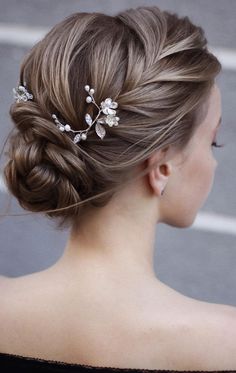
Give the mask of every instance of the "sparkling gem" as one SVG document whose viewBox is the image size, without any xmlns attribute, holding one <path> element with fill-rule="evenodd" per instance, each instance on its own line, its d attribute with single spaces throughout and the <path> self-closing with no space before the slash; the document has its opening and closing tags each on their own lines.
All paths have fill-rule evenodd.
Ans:
<svg viewBox="0 0 236 373">
<path fill-rule="evenodd" d="M 114 106 L 116 106 L 117 103 L 113 103 L 111 98 L 106 98 L 105 101 L 102 101 L 101 104 L 102 109 L 103 113 L 107 115 L 107 114 L 112 115 L 116 114 L 116 111 L 111 108 Z"/>
<path fill-rule="evenodd" d="M 110 106 L 110 107 L 114 109 L 118 107 L 118 103 L 116 102 L 112 102 Z"/>
<path fill-rule="evenodd" d="M 81 138 L 80 134 L 78 134 L 74 137 L 73 142 L 76 143 L 80 141 L 80 136 Z"/>
<path fill-rule="evenodd" d="M 92 120 L 91 116 L 87 113 L 85 116 L 85 119 L 88 125 L 91 126 L 92 122 Z"/>
<path fill-rule="evenodd" d="M 106 122 L 111 128 L 113 125 L 115 125 L 116 121 L 116 117 L 112 115 L 107 115 Z"/>
</svg>

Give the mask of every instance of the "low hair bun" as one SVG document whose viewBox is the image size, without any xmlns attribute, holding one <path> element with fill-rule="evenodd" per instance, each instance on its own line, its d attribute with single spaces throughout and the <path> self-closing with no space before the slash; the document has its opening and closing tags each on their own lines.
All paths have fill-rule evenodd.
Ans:
<svg viewBox="0 0 236 373">
<path fill-rule="evenodd" d="M 52 121 L 44 118 L 39 111 L 35 103 L 28 102 L 21 104 L 13 104 L 10 111 L 11 117 L 14 122 L 17 132 L 12 135 L 9 141 L 8 153 L 9 159 L 4 169 L 4 175 L 8 189 L 17 199 L 22 208 L 34 212 L 40 212 L 46 210 L 63 208 L 76 203 L 80 202 L 83 197 L 88 195 L 91 191 L 91 180 L 87 172 L 85 163 L 81 157 L 78 147 L 73 146 L 71 140 L 61 134 L 55 126 Z M 66 227 L 65 220 L 66 211 L 62 211 L 47 212 L 47 217 L 60 217 L 59 227 Z M 68 210 L 71 216 L 77 216 L 80 207 L 76 206 Z"/>
</svg>

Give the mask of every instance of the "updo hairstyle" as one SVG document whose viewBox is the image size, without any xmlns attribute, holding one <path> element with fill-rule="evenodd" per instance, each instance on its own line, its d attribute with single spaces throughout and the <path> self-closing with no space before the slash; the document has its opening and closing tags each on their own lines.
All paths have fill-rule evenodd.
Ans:
<svg viewBox="0 0 236 373">
<path fill-rule="evenodd" d="M 26 82 L 28 90 L 35 98 L 26 102 L 13 103 L 10 108 L 10 115 L 15 127 L 8 141 L 8 160 L 4 168 L 5 181 L 9 190 L 17 199 L 23 208 L 32 212 L 40 212 L 57 221 L 59 230 L 74 224 L 89 206 L 101 207 L 106 205 L 117 190 L 136 177 L 142 177 L 151 170 L 146 168 L 140 172 L 140 167 L 155 150 L 171 146 L 183 150 L 203 118 L 203 105 L 208 98 L 216 76 L 221 71 L 221 65 L 217 58 L 207 49 L 207 41 L 202 28 L 193 24 L 187 16 L 181 18 L 176 14 L 161 10 L 156 6 L 145 6 L 126 10 L 112 16 L 99 13 L 74 13 L 57 24 L 36 44 L 29 51 L 21 64 L 19 84 Z M 70 136 L 59 131 L 51 116 L 53 112 L 74 130 L 86 129 L 85 114 L 89 113 L 93 119 L 97 114 L 97 107 L 86 102 L 87 93 L 84 88 L 87 83 L 95 89 L 94 97 L 96 102 L 101 103 L 107 96 L 118 103 L 117 114 L 120 118 L 118 126 L 106 127 L 106 137 L 100 139 L 92 128 L 88 133 L 87 140 L 74 144 Z"/>
</svg>

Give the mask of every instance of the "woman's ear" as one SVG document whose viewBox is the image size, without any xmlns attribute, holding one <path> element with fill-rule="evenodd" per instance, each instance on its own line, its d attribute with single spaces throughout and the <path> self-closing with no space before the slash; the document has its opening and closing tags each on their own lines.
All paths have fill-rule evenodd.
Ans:
<svg viewBox="0 0 236 373">
<path fill-rule="evenodd" d="M 148 166 L 149 166 L 154 163 L 155 163 L 155 167 L 153 164 L 153 167 L 149 172 L 148 176 L 150 185 L 153 191 L 157 196 L 161 196 L 162 195 L 167 183 L 172 170 L 171 160 L 168 161 L 164 159 L 163 154 L 167 151 L 165 150 L 158 150 L 158 151 L 153 154 L 153 155 L 149 157 L 148 162 Z"/>
</svg>

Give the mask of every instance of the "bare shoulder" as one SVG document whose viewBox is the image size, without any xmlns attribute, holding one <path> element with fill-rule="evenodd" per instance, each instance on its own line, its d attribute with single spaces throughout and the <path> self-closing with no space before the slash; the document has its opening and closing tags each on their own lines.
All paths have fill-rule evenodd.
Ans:
<svg viewBox="0 0 236 373">
<path fill-rule="evenodd" d="M 11 286 L 14 281 L 14 278 L 8 277 L 1 275 L 0 276 L 0 292 L 1 306 L 3 303 L 5 299 L 6 302 L 6 297 L 8 296 L 10 289 L 11 291 Z"/>
<path fill-rule="evenodd" d="M 8 284 L 9 284 L 9 283 L 11 279 L 10 277 L 7 277 L 3 275 L 0 275 L 0 288 L 1 290 L 5 288 L 4 287 Z"/>
<path fill-rule="evenodd" d="M 175 350 L 173 345 L 173 357 L 177 353 L 176 360 L 182 353 L 182 361 L 186 360 L 186 366 L 180 369 L 209 370 L 227 370 L 236 369 L 236 356 L 235 352 L 236 344 L 236 307 L 223 304 L 205 302 L 192 300 L 192 305 L 189 309 L 189 316 L 178 323 L 179 327 L 178 339 L 181 352 L 179 355 L 179 347 Z M 186 312 L 188 309 L 186 306 Z"/>
<path fill-rule="evenodd" d="M 105 313 L 106 307 L 105 298 L 102 303 L 104 307 L 104 320 L 100 323 L 103 325 L 95 337 L 93 329 L 89 341 L 96 340 L 94 357 L 98 357 L 102 353 L 105 357 L 110 345 L 112 351 L 117 351 L 116 361 L 118 356 L 122 356 L 121 367 L 125 362 L 123 346 L 132 346 L 131 350 L 136 366 L 141 366 L 144 360 L 153 365 L 148 368 L 156 368 L 184 370 L 236 370 L 236 356 L 235 352 L 236 340 L 236 307 L 222 304 L 204 302 L 193 299 L 172 294 L 164 306 L 156 305 L 155 309 L 146 308 L 145 317 L 140 317 L 141 312 L 139 307 L 136 315 L 132 314 L 136 312 L 134 307 L 127 318 L 127 325 L 123 328 L 119 322 L 112 319 L 114 312 Z M 55 358 L 66 361 L 83 362 L 87 344 L 82 342 L 86 339 L 85 335 L 90 333 L 88 315 L 88 310 L 95 326 L 99 312 L 91 313 L 91 307 L 85 308 L 83 300 L 76 304 L 76 309 L 66 307 L 66 300 L 67 287 L 62 285 L 63 281 L 47 275 L 41 273 L 17 278 L 0 277 L 0 294 L 1 299 L 0 316 L 0 351 L 35 356 L 35 350 L 44 358 Z M 122 344 L 113 346 L 110 340 L 104 341 L 104 335 L 114 335 L 114 342 L 120 339 Z M 71 335 L 67 330 L 73 330 L 74 335 L 73 339 L 68 341 L 68 348 L 65 348 L 66 344 L 65 335 Z M 68 352 L 73 344 L 76 346 L 76 353 L 68 357 Z M 138 330 L 133 330 L 138 320 L 141 326 Z M 104 351 L 101 351 L 101 338 L 106 347 Z M 104 331 L 105 326 L 111 324 L 111 330 Z M 61 349 L 56 341 L 64 340 Z M 115 338 L 116 328 L 119 339 Z M 119 304 L 114 304 L 114 307 L 119 308 Z M 80 339 L 81 331 L 84 337 Z M 130 361 L 127 357 L 127 367 Z M 110 316 L 110 323 L 106 322 Z M 70 315 L 76 315 L 75 319 Z M 134 335 L 137 337 L 134 342 Z M 99 311 L 101 306 L 99 301 Z M 74 333 L 76 329 L 79 333 Z"/>
<path fill-rule="evenodd" d="M 206 331 L 203 324 L 202 326 L 201 335 L 203 336 L 209 332 L 209 335 L 207 335 L 207 340 L 209 344 L 205 343 L 205 351 L 212 351 L 212 357 L 218 362 L 217 365 L 222 369 L 236 369 L 236 356 L 235 352 L 236 340 L 236 308 L 232 306 L 226 305 L 218 305 L 216 310 L 214 312 L 214 303 L 212 309 L 207 316 L 207 327 Z"/>
<path fill-rule="evenodd" d="M 17 314 L 17 311 L 14 306 L 15 306 L 13 303 L 13 299 L 11 295 L 11 286 L 13 281 L 14 283 L 14 279 L 8 277 L 2 276 L 0 276 L 0 301 L 1 305 L 0 310 L 0 351 L 3 352 L 7 352 L 9 345 L 8 341 L 10 340 L 10 336 L 12 333 L 10 325 L 11 325 L 11 319 L 13 318 L 13 314 Z"/>
<path fill-rule="evenodd" d="M 36 338 L 37 330 L 42 330 L 40 323 L 43 323 L 46 312 L 44 312 L 45 307 L 42 307 L 43 301 L 42 303 L 43 298 L 40 293 L 40 288 L 37 279 L 37 275 L 32 274 L 14 278 L 0 276 L 0 301 L 1 305 L 0 310 L 0 352 L 19 353 L 24 355 L 23 345 L 26 345 L 29 352 L 30 352 L 29 346 L 31 346 L 33 341 L 30 338 Z"/>
</svg>

